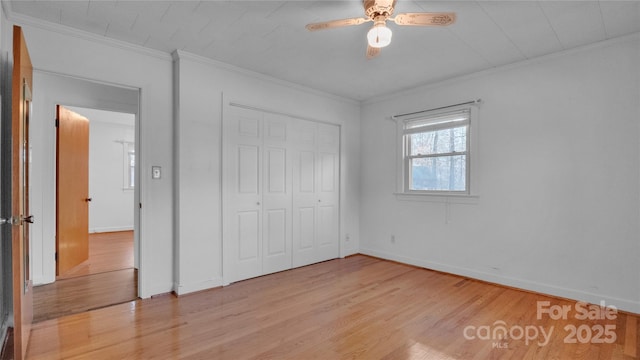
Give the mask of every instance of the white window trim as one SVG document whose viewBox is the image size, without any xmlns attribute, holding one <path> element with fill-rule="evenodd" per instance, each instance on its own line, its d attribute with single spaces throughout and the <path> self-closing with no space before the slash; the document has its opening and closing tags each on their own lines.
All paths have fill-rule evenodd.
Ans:
<svg viewBox="0 0 640 360">
<path fill-rule="evenodd" d="M 478 172 L 478 130 L 479 119 L 478 108 L 475 104 L 449 107 L 446 111 L 440 110 L 431 112 L 432 115 L 445 112 L 453 112 L 461 110 L 469 110 L 469 121 L 467 133 L 467 191 L 462 192 L 458 191 L 438 191 L 408 190 L 408 170 L 405 165 L 405 144 L 404 137 L 405 133 L 404 126 L 406 120 L 412 120 L 410 116 L 405 117 L 399 116 L 394 118 L 396 125 L 396 147 L 397 151 L 396 160 L 396 191 L 394 194 L 398 200 L 417 201 L 424 201 L 448 203 L 476 203 L 479 196 L 479 186 L 477 174 Z M 419 117 L 428 117 L 430 113 L 426 112 Z"/>
<path fill-rule="evenodd" d="M 117 141 L 123 144 L 123 191 L 134 190 L 135 186 L 130 186 L 130 163 L 129 154 L 133 153 L 135 157 L 135 143 L 127 141 Z M 134 160 L 135 161 L 139 160 L 136 157 Z"/>
</svg>

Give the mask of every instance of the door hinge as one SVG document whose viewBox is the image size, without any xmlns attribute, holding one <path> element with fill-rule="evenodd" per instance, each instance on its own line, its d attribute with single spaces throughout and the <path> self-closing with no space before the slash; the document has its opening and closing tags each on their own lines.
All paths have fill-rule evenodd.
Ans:
<svg viewBox="0 0 640 360">
<path fill-rule="evenodd" d="M 57 260 L 58 262 L 58 253 L 56 252 L 54 256 L 56 262 Z"/>
<path fill-rule="evenodd" d="M 59 127 L 59 119 L 55 119 L 55 127 Z"/>
<path fill-rule="evenodd" d="M 142 209 L 142 203 L 139 203 L 139 208 Z"/>
</svg>

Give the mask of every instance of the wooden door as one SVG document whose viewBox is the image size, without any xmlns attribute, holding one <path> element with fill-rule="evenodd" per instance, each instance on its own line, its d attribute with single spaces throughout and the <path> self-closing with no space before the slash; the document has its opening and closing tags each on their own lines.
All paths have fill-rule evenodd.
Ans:
<svg viewBox="0 0 640 360">
<path fill-rule="evenodd" d="M 58 105 L 57 112 L 56 194 L 57 198 L 56 211 L 56 251 L 57 255 L 56 274 L 61 275 L 88 259 L 89 252 L 88 241 L 88 226 L 89 184 L 88 180 L 89 152 L 89 119 Z"/>
<path fill-rule="evenodd" d="M 292 245 L 291 208 L 292 191 L 291 186 L 291 153 L 289 147 L 289 133 L 288 124 L 290 120 L 286 117 L 272 114 L 265 114 L 263 122 L 264 133 L 263 138 L 263 192 L 262 201 L 263 223 L 263 275 L 292 268 L 292 258 L 291 249 Z"/>
<path fill-rule="evenodd" d="M 30 151 L 28 139 L 33 67 L 22 31 L 20 27 L 14 25 L 13 34 L 13 59 L 12 100 L 11 150 L 12 164 L 11 168 L 12 224 L 12 261 L 13 295 L 14 337 L 14 359 L 21 359 L 25 357 L 30 334 L 33 312 L 32 282 L 29 259 L 29 224 L 33 221 L 29 213 L 29 169 Z"/>
<path fill-rule="evenodd" d="M 223 240 L 224 254 L 223 261 L 224 281 L 228 283 L 262 275 L 262 147 L 262 113 L 255 111 L 229 106 L 225 110 L 224 123 L 224 174 L 225 178 L 223 182 L 224 191 Z"/>
</svg>

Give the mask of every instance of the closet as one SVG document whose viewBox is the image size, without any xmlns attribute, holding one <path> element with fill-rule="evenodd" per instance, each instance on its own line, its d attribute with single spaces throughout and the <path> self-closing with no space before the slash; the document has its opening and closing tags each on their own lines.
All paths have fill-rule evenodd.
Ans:
<svg viewBox="0 0 640 360">
<path fill-rule="evenodd" d="M 223 275 L 225 284 L 339 257 L 339 190 L 340 126 L 293 117 L 233 104 L 225 104 L 223 115 L 223 176 L 222 180 L 223 198 Z"/>
</svg>

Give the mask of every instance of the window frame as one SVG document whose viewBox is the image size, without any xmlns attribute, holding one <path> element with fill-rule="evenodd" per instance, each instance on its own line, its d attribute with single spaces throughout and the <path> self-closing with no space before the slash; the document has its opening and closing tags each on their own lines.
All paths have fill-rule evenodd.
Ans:
<svg viewBox="0 0 640 360">
<path fill-rule="evenodd" d="M 131 189 L 135 188 L 135 164 L 136 160 L 135 151 L 129 151 L 127 155 L 128 155 L 128 163 L 127 184 L 127 189 Z"/>
<path fill-rule="evenodd" d="M 123 149 L 123 190 L 135 190 L 135 163 L 138 160 L 136 156 L 135 149 L 135 142 L 122 141 Z M 131 167 L 131 155 L 134 159 L 134 165 Z M 132 185 L 132 180 L 134 180 Z"/>
<path fill-rule="evenodd" d="M 476 197 L 476 185 L 475 181 L 477 146 L 477 125 L 478 121 L 477 106 L 466 105 L 462 106 L 456 106 L 445 109 L 436 110 L 413 115 L 394 117 L 397 125 L 398 157 L 397 166 L 397 194 L 403 199 L 426 199 L 430 200 L 439 197 Z M 411 173 L 411 160 L 417 158 L 427 158 L 453 156 L 465 154 L 465 190 L 416 190 L 410 189 Z M 409 156 L 411 144 L 409 138 L 411 134 L 456 128 L 466 124 L 466 150 L 462 152 L 453 152 L 415 156 Z M 466 113 L 467 120 L 438 123 L 437 118 Z M 409 124 L 418 122 L 425 120 L 426 124 L 415 129 L 408 129 Z M 434 123 L 429 125 L 429 119 Z"/>
</svg>

